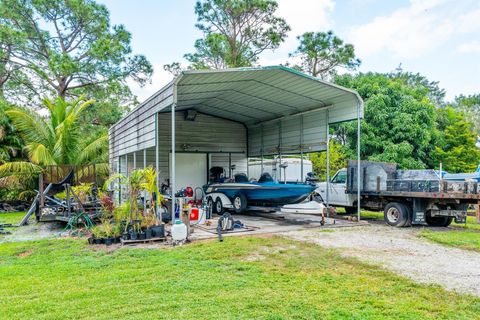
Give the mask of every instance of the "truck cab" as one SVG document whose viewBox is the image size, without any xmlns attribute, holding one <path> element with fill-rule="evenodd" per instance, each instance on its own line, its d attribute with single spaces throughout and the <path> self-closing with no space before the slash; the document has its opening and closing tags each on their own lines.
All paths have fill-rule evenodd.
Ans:
<svg viewBox="0 0 480 320">
<path fill-rule="evenodd" d="M 347 170 L 348 169 L 344 168 L 337 171 L 330 181 L 329 188 L 329 205 L 337 207 L 344 207 L 347 213 L 352 213 L 356 212 L 356 195 L 347 193 Z M 325 203 L 327 200 L 327 181 L 316 184 L 318 187 L 316 191 L 322 198 Z"/>
</svg>

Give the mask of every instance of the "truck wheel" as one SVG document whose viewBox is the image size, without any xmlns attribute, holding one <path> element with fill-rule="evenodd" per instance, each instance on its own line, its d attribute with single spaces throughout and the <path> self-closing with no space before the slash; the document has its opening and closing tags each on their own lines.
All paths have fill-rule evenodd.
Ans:
<svg viewBox="0 0 480 320">
<path fill-rule="evenodd" d="M 356 214 L 357 212 L 357 207 L 344 207 L 346 214 L 352 215 L 350 214 Z"/>
<path fill-rule="evenodd" d="M 388 204 L 387 205 L 384 210 L 384 219 L 387 224 L 391 226 L 398 227 L 402 227 L 407 223 L 408 217 L 408 210 L 406 206 L 404 204 L 396 202 L 392 202 Z"/>
<path fill-rule="evenodd" d="M 222 201 L 221 201 L 220 197 L 217 197 L 214 203 L 213 209 L 215 213 L 219 214 L 217 215 L 222 215 L 224 210 Z"/>
<path fill-rule="evenodd" d="M 442 217 L 444 216 L 437 217 L 433 217 L 429 215 L 427 215 L 426 218 L 426 222 L 429 226 L 436 227 L 446 227 L 450 225 L 453 219 L 453 217 Z"/>
<path fill-rule="evenodd" d="M 237 193 L 233 198 L 233 202 L 232 200 L 234 212 L 238 214 L 241 213 L 246 210 L 247 204 L 247 200 L 244 194 L 240 193 Z"/>
</svg>

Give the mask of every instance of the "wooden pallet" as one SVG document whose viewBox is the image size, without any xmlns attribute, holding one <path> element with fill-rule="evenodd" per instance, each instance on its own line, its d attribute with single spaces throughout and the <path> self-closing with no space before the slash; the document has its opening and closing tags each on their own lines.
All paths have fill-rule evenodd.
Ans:
<svg viewBox="0 0 480 320">
<path fill-rule="evenodd" d="M 160 241 L 165 241 L 166 239 L 166 237 L 151 237 L 153 238 L 140 240 L 141 239 L 133 240 L 128 240 L 120 239 L 122 245 L 130 245 L 142 243 L 152 243 Z"/>
</svg>

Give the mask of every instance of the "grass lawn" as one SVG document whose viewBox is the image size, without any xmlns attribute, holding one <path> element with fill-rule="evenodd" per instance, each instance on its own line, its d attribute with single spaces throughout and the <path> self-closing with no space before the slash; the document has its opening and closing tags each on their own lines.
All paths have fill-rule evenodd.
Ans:
<svg viewBox="0 0 480 320">
<path fill-rule="evenodd" d="M 12 213 L 0 213 L 0 224 L 18 224 L 22 219 L 25 215 L 25 212 L 14 212 Z"/>
<path fill-rule="evenodd" d="M 480 299 L 448 292 L 438 287 L 422 285 L 354 260 L 342 258 L 333 251 L 309 244 L 279 238 L 239 237 L 227 237 L 223 243 L 215 241 L 197 243 L 172 249 L 154 249 L 124 248 L 111 252 L 86 245 L 85 240 L 63 239 L 0 244 L 0 318 L 11 319 L 251 319 L 380 319 L 386 318 L 407 319 L 472 319 L 480 317 Z"/>
<path fill-rule="evenodd" d="M 465 249 L 480 251 L 480 232 L 476 231 L 466 230 L 457 230 L 439 231 L 423 230 L 420 235 L 425 238 L 445 245 L 452 246 L 460 248 Z"/>
</svg>

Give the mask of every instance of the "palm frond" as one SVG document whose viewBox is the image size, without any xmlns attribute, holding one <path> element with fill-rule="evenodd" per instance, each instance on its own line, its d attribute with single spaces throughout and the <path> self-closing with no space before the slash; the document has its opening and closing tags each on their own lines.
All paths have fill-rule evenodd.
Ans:
<svg viewBox="0 0 480 320">
<path fill-rule="evenodd" d="M 33 163 L 41 165 L 53 165 L 57 164 L 56 160 L 51 152 L 45 145 L 37 143 L 29 143 L 25 148 L 27 151 L 30 159 Z"/>
<path fill-rule="evenodd" d="M 103 188 L 105 190 L 107 190 L 110 185 L 115 182 L 119 182 L 119 184 L 124 184 L 129 180 L 122 174 L 118 173 L 110 176 L 105 182 Z M 117 188 L 119 187 L 118 185 Z"/>
<path fill-rule="evenodd" d="M 41 167 L 37 165 L 30 162 L 22 161 L 15 162 L 10 162 L 0 165 L 0 177 L 5 177 L 14 175 L 17 176 L 33 176 L 37 175 L 42 171 Z"/>
<path fill-rule="evenodd" d="M 80 154 L 76 160 L 78 164 L 87 163 L 94 159 L 99 158 L 100 155 L 104 154 L 108 154 L 108 133 L 100 137 L 89 144 L 85 147 L 83 149 Z"/>
<path fill-rule="evenodd" d="M 24 139 L 26 143 L 30 143 L 34 142 L 43 144 L 47 146 L 53 146 L 54 139 L 54 135 L 49 125 L 39 115 L 32 111 L 24 109 L 17 108 L 13 108 L 6 111 L 6 113 L 13 123 Z"/>
</svg>

